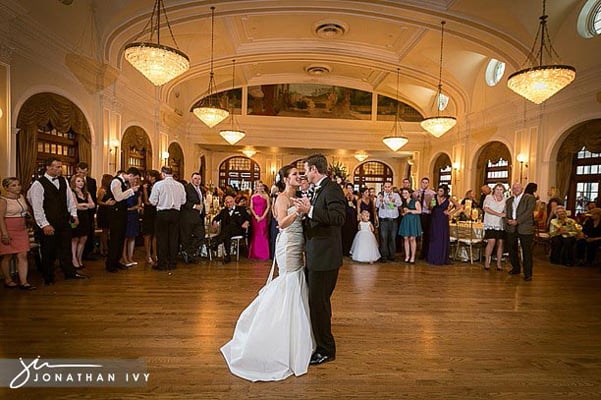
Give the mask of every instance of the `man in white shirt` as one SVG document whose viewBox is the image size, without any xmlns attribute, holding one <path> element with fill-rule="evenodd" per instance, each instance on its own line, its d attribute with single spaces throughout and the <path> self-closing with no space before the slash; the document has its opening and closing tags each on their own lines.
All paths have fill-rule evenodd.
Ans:
<svg viewBox="0 0 601 400">
<path fill-rule="evenodd" d="M 157 208 L 157 215 L 155 221 L 155 231 L 157 239 L 157 247 L 158 263 L 152 267 L 158 270 L 168 270 L 176 268 L 179 243 L 180 210 L 182 205 L 186 203 L 186 193 L 183 185 L 179 182 L 173 179 L 173 172 L 171 168 L 164 166 L 161 170 L 163 179 L 155 183 L 148 201 Z"/>
<path fill-rule="evenodd" d="M 42 230 L 41 241 L 41 251 L 42 271 L 46 285 L 51 285 L 55 283 L 54 272 L 54 263 L 58 257 L 65 279 L 84 279 L 88 277 L 77 272 L 72 263 L 71 243 L 72 227 L 79 224 L 75 199 L 67 181 L 62 175 L 62 163 L 59 159 L 52 157 L 45 161 L 46 172 L 43 176 L 32 184 L 27 194 L 28 199 L 32 207 L 36 224 Z"/>
<path fill-rule="evenodd" d="M 380 235 L 380 244 L 381 262 L 391 261 L 395 261 L 396 247 L 396 239 L 398 228 L 399 207 L 401 206 L 402 202 L 399 194 L 392 191 L 392 182 L 385 182 L 383 192 L 378 194 L 375 204 L 378 211 Z"/>
</svg>

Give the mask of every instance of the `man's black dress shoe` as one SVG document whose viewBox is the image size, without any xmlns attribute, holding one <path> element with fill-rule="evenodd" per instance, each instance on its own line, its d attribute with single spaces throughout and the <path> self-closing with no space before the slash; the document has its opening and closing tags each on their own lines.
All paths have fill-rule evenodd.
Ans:
<svg viewBox="0 0 601 400">
<path fill-rule="evenodd" d="M 518 270 L 513 270 L 513 269 L 509 271 L 508 274 L 511 275 L 516 275 L 520 274 L 520 271 Z"/>
<path fill-rule="evenodd" d="M 230 263 L 231 262 L 231 258 L 228 254 L 227 256 L 224 256 L 223 261 L 224 264 Z"/>
<path fill-rule="evenodd" d="M 310 363 L 310 365 L 319 365 L 325 363 L 330 362 L 335 360 L 335 357 L 331 356 L 323 355 L 319 353 L 314 353 L 311 358 Z"/>
<path fill-rule="evenodd" d="M 106 267 L 106 271 L 112 273 L 116 273 L 120 270 L 118 268 L 114 267 Z"/>
<path fill-rule="evenodd" d="M 526 276 L 525 278 L 524 276 L 524 281 L 532 281 L 532 276 Z"/>
<path fill-rule="evenodd" d="M 74 273 L 66 276 L 65 275 L 65 279 L 88 279 L 88 276 L 77 272 Z"/>
</svg>

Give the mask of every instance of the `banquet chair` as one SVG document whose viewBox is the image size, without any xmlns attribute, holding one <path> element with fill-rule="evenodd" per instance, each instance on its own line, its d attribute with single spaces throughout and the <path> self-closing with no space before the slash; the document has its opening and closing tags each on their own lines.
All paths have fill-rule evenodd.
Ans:
<svg viewBox="0 0 601 400">
<path fill-rule="evenodd" d="M 462 247 L 465 247 L 469 249 L 469 259 L 471 265 L 473 262 L 474 246 L 481 246 L 483 242 L 482 238 L 477 236 L 474 229 L 473 225 L 471 221 L 466 222 L 458 221 L 456 234 L 457 242 L 455 255 L 455 259 L 458 259 L 459 256 L 459 252 Z M 481 249 L 479 249 L 481 255 Z"/>
</svg>

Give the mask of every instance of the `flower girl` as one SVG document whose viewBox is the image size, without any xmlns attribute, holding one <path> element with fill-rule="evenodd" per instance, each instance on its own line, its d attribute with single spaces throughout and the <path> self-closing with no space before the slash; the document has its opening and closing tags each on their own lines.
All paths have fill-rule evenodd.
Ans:
<svg viewBox="0 0 601 400">
<path fill-rule="evenodd" d="M 377 260 L 381 257 L 376 238 L 374 234 L 374 227 L 370 221 L 370 215 L 369 211 L 365 210 L 360 213 L 361 219 L 359 223 L 358 231 L 354 238 L 351 249 L 352 260 L 360 262 L 369 262 L 370 264 Z"/>
</svg>

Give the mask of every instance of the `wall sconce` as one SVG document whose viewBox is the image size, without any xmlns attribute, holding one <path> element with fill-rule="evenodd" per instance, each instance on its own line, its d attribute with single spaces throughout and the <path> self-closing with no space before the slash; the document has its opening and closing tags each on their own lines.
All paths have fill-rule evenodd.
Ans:
<svg viewBox="0 0 601 400">
<path fill-rule="evenodd" d="M 460 181 L 459 177 L 459 173 L 461 165 L 459 161 L 458 163 L 457 161 L 452 163 L 452 176 L 454 172 L 455 178 L 455 182 L 459 182 Z"/>
<path fill-rule="evenodd" d="M 109 166 L 112 165 L 113 165 L 114 168 L 116 168 L 117 162 L 117 155 L 119 144 L 120 144 L 118 140 L 114 139 L 112 140 L 111 140 L 109 144 L 110 148 L 110 152 L 113 153 L 113 163 L 109 162 Z"/>
<path fill-rule="evenodd" d="M 276 167 L 275 164 L 272 164 L 270 168 L 270 169 L 272 180 L 273 181 L 275 182 L 276 171 Z"/>
<path fill-rule="evenodd" d="M 523 175 L 524 168 L 528 168 L 528 163 L 527 165 L 528 157 L 528 156 L 522 153 L 521 153 L 517 155 L 517 160 L 520 164 L 519 177 L 519 181 L 521 185 L 523 181 L 523 179 L 528 180 L 526 179 L 528 178 Z"/>
<path fill-rule="evenodd" d="M 0 108 L 0 117 L 1 119 L 3 115 L 3 111 L 1 107 Z"/>
<path fill-rule="evenodd" d="M 164 166 L 168 166 L 169 152 L 165 151 L 164 150 L 161 154 L 163 160 L 163 164 Z"/>
</svg>

